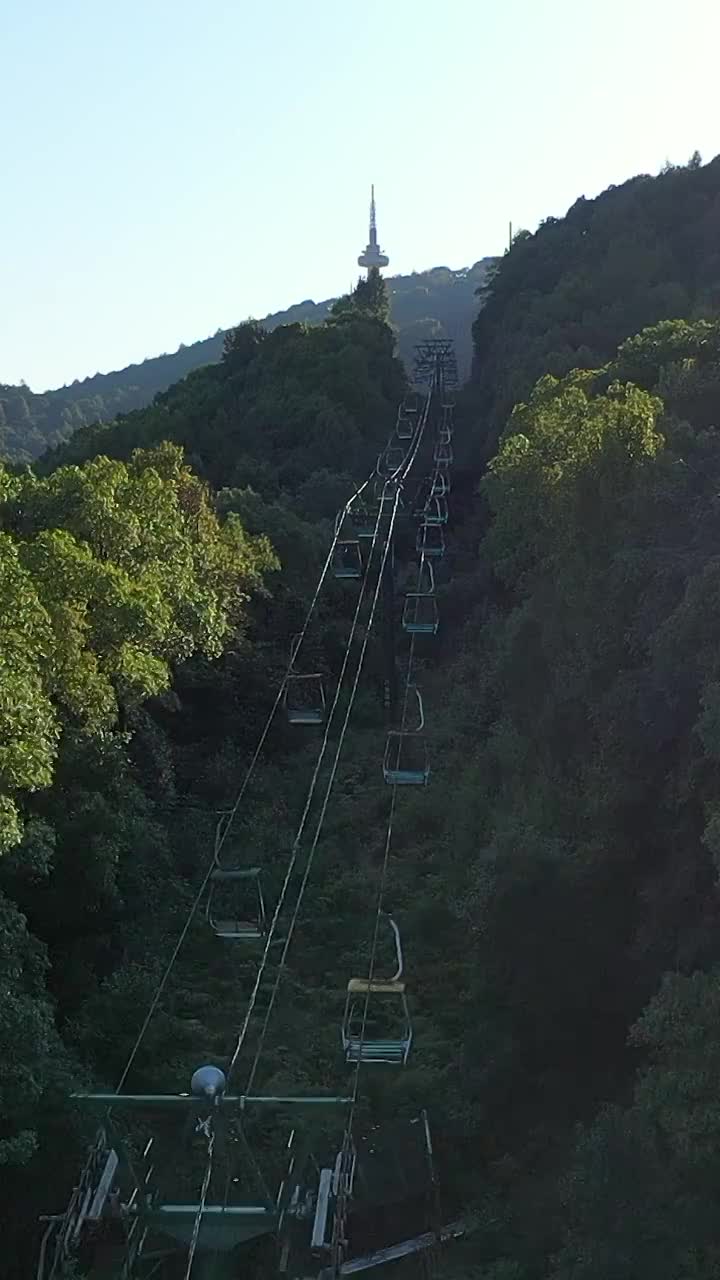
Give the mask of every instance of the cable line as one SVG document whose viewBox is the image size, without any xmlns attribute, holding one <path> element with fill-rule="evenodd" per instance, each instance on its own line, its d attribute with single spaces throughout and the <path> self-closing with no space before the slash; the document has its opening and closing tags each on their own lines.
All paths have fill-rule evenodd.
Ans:
<svg viewBox="0 0 720 1280">
<path fill-rule="evenodd" d="M 193 1265 L 202 1221 L 204 1215 L 207 1196 L 212 1174 L 215 1136 L 211 1118 L 208 1122 L 207 1143 L 207 1157 L 205 1174 L 203 1180 L 198 1208 L 194 1222 L 192 1235 L 188 1253 L 184 1280 L 190 1280 Z"/>
<path fill-rule="evenodd" d="M 206 894 L 212 873 L 216 866 L 225 841 L 255 770 L 276 713 L 284 695 L 287 683 L 308 628 L 331 564 L 338 536 L 336 529 L 301 630 L 298 635 L 287 667 L 234 803 L 229 812 L 228 821 L 220 837 L 216 841 L 213 853 L 182 928 L 132 1048 L 115 1090 L 119 1095 L 124 1085 L 151 1020 L 154 1015 L 199 906 Z M 345 504 L 344 513 L 348 512 L 350 505 L 370 483 L 368 478 Z"/>
<path fill-rule="evenodd" d="M 267 1012 L 265 1018 L 258 1047 L 255 1056 L 245 1092 L 251 1093 L 270 1017 L 279 986 L 286 959 L 324 822 L 348 725 L 350 719 L 376 611 L 382 583 L 382 576 L 390 548 L 393 529 L 401 492 L 399 486 L 396 494 L 372 603 L 371 610 L 364 636 L 354 679 L 320 813 L 292 917 L 289 926 Z"/>
<path fill-rule="evenodd" d="M 334 716 L 341 695 L 343 682 L 349 661 L 352 643 L 358 624 L 368 580 L 368 573 L 382 518 L 382 506 L 378 513 L 367 569 L 362 580 L 348 640 L 322 742 L 307 794 L 303 810 L 293 843 L 284 881 L 275 909 L 246 1013 L 230 1062 L 227 1075 L 230 1079 L 243 1045 L 264 973 L 270 949 L 292 873 L 296 864 L 306 824 L 309 814 L 322 763 L 328 744 Z"/>
<path fill-rule="evenodd" d="M 319 818 L 279 963 L 277 972 L 245 1092 L 251 1093 L 271 1016 L 304 894 L 319 841 L 334 782 L 339 761 L 363 666 L 366 651 L 373 625 L 384 573 L 391 545 L 400 498 L 402 482 L 406 477 L 414 461 L 421 443 L 429 411 L 430 397 L 428 397 L 422 417 L 403 465 L 396 470 L 391 480 L 386 482 L 384 489 L 402 472 L 402 480 L 398 481 L 373 599 L 354 679 Z M 328 721 L 326 741 L 342 683 L 339 679 L 335 698 Z M 369 571 L 382 511 L 381 501 L 368 566 Z M 309 807 L 307 803 L 295 843 L 299 843 Z M 408 690 L 406 689 L 403 713 L 403 724 L 406 716 Z M 235 1052 L 228 1074 L 228 1079 L 238 1057 Z"/>
</svg>

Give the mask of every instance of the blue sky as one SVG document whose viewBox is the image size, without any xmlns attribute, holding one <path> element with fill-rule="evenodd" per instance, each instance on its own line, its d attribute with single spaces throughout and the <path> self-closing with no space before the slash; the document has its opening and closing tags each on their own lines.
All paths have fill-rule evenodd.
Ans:
<svg viewBox="0 0 720 1280">
<path fill-rule="evenodd" d="M 542 216 L 563 214 L 580 193 L 590 196 L 639 172 L 656 172 L 667 158 L 682 164 L 697 147 L 707 162 L 720 150 L 716 68 L 720 15 L 713 0 L 492 0 L 252 0 L 0 0 L 0 161 L 4 180 L 0 216 L 0 383 L 24 380 L 37 391 L 171 350 L 246 318 L 346 290 L 358 274 L 355 261 L 365 242 L 370 181 L 376 184 L 380 241 L 390 257 L 390 274 L 443 264 L 456 268 L 505 248 L 508 221 L 533 230 Z"/>
</svg>

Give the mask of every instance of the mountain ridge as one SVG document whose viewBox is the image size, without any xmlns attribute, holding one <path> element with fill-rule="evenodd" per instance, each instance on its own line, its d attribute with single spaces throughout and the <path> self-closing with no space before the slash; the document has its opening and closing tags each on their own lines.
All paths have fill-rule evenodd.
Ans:
<svg viewBox="0 0 720 1280">
<path fill-rule="evenodd" d="M 176 352 L 163 353 L 106 373 L 97 373 L 58 388 L 38 393 L 23 385 L 0 384 L 0 456 L 12 462 L 28 462 L 39 456 L 45 449 L 63 443 L 80 427 L 113 420 L 117 415 L 148 406 L 156 396 L 203 365 L 220 361 L 224 338 L 235 326 L 189 344 L 180 344 Z M 387 278 L 392 324 L 396 333 L 400 357 L 408 363 L 415 343 L 429 337 L 452 337 L 455 341 L 461 377 L 469 373 L 471 358 L 471 326 L 480 305 L 476 295 L 495 259 L 487 256 L 470 266 L 456 270 L 441 266 L 404 276 L 400 275 Z M 318 301 L 307 299 L 264 317 L 259 322 L 270 331 L 284 324 L 319 323 L 327 317 L 335 298 Z"/>
</svg>

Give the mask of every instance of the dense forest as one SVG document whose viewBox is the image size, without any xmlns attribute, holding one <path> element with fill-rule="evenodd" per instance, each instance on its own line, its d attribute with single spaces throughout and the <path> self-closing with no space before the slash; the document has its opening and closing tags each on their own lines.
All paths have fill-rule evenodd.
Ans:
<svg viewBox="0 0 720 1280">
<path fill-rule="evenodd" d="M 91 376 L 56 390 L 37 393 L 24 386 L 0 385 L 0 457 L 16 462 L 27 462 L 69 438 L 81 426 L 110 421 L 117 415 L 148 405 L 158 392 L 162 392 L 195 369 L 220 360 L 227 331 L 220 330 L 210 338 L 180 347 L 176 353 L 151 358 L 116 372 Z M 411 368 L 414 343 L 428 337 L 449 337 L 454 340 L 463 377 L 469 370 L 471 359 L 471 326 L 477 307 L 476 291 L 482 283 L 492 259 L 485 259 L 460 272 L 441 267 L 407 276 L 392 277 L 388 282 L 392 326 L 396 334 L 400 358 Z M 308 300 L 264 318 L 260 323 L 266 331 L 296 323 L 317 324 L 329 317 L 335 298 L 318 303 Z"/>
<path fill-rule="evenodd" d="M 405 945 L 416 1038 L 408 1066 L 371 1091 L 372 1114 L 381 1123 L 429 1107 L 446 1205 L 469 1229 L 439 1260 L 447 1280 L 718 1280 L 720 1139 L 714 1059 L 720 1059 L 720 650 L 720 505 L 720 258 L 717 247 L 720 165 L 693 162 L 632 181 L 517 239 L 493 272 L 474 331 L 474 376 L 458 398 L 452 513 L 439 589 L 441 632 L 421 660 L 433 776 L 404 805 L 388 881 Z M 0 899 L 3 979 L 0 1157 L 10 1173 L 3 1278 L 28 1274 L 37 1214 L 62 1207 L 90 1130 L 67 1099 L 77 1081 L 115 1088 L 204 866 L 218 812 L 231 803 L 264 721 L 331 537 L 332 517 L 384 442 L 407 383 L 379 295 L 360 287 L 317 326 L 242 326 L 225 337 L 223 357 L 111 426 L 86 428 L 32 470 L 0 472 L 3 610 Z M 384 829 L 382 663 L 374 641 L 319 852 L 320 863 L 267 1046 L 266 1087 L 335 1083 L 343 983 L 367 953 L 372 894 L 368 884 Z M 132 1088 L 183 1089 L 198 1062 L 227 1052 L 228 1014 L 252 979 L 247 961 L 219 958 L 201 919 L 131 1069 Z M 280 876 L 312 754 L 281 724 L 273 732 L 238 835 L 243 861 L 262 860 L 272 883 Z M 352 608 L 352 589 L 333 582 L 311 640 L 319 671 L 336 677 Z"/>
</svg>

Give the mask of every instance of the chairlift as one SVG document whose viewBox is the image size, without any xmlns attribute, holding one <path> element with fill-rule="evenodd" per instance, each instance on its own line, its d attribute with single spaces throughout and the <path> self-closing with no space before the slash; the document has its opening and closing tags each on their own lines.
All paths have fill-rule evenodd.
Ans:
<svg viewBox="0 0 720 1280">
<path fill-rule="evenodd" d="M 360 579 L 363 574 L 363 563 L 359 540 L 356 538 L 337 540 L 333 551 L 332 568 L 334 576 L 339 579 Z"/>
<path fill-rule="evenodd" d="M 376 508 L 374 509 L 372 503 L 368 503 L 361 493 L 352 499 L 347 512 L 353 530 L 357 538 L 373 538 L 376 530 L 378 513 Z"/>
<path fill-rule="evenodd" d="M 420 556 L 439 558 L 443 556 L 445 551 L 445 543 L 442 525 L 423 522 L 417 530 L 416 549 Z"/>
<path fill-rule="evenodd" d="M 402 627 L 407 634 L 437 634 L 439 619 L 433 570 L 431 561 L 421 560 L 419 568 L 417 590 L 406 593 L 402 617 Z"/>
<path fill-rule="evenodd" d="M 430 493 L 430 497 L 446 497 L 450 490 L 450 477 L 447 472 L 438 470 L 433 474 Z"/>
<path fill-rule="evenodd" d="M 314 725 L 323 724 L 325 717 L 325 697 L 323 676 L 319 673 L 302 674 L 294 670 L 294 664 L 302 643 L 302 635 L 295 635 L 291 643 L 291 662 L 290 671 L 286 679 L 283 697 L 283 702 L 289 723 L 294 724 Z"/>
<path fill-rule="evenodd" d="M 391 915 L 386 915 L 393 932 L 397 959 L 397 970 L 391 978 L 353 978 L 348 981 L 346 1002 L 341 1032 L 341 1039 L 346 1063 L 406 1065 L 412 1042 L 412 1028 L 403 978 L 403 957 L 399 930 Z"/>
<path fill-rule="evenodd" d="M 448 517 L 448 506 L 446 498 L 442 497 L 430 497 L 425 507 L 423 514 L 423 522 L 427 525 L 442 525 L 447 523 Z"/>
<path fill-rule="evenodd" d="M 449 445 L 452 440 L 452 429 L 447 426 L 441 426 L 438 431 L 438 441 L 442 444 Z"/>
<path fill-rule="evenodd" d="M 429 476 L 423 479 L 416 492 L 413 504 L 413 517 L 418 520 L 423 521 L 427 505 L 431 495 L 433 477 Z"/>
<path fill-rule="evenodd" d="M 387 737 L 383 765 L 383 774 L 385 782 L 391 785 L 426 785 L 430 775 L 430 770 L 424 733 L 424 712 L 421 694 L 416 687 L 411 687 L 417 699 L 418 723 L 412 730 L 405 727 L 389 731 Z"/>
<path fill-rule="evenodd" d="M 453 453 L 452 446 L 449 442 L 445 443 L 439 441 L 435 446 L 433 455 L 434 461 L 438 464 L 443 464 L 450 465 L 453 461 Z"/>
<path fill-rule="evenodd" d="M 395 432 L 397 439 L 405 441 L 413 439 L 415 431 L 415 422 L 410 418 L 404 415 L 402 408 L 396 422 Z"/>
<path fill-rule="evenodd" d="M 260 868 L 226 869 L 217 866 L 210 875 L 210 889 L 206 906 L 206 918 L 217 936 L 225 940 L 256 941 L 262 939 L 267 931 L 266 911 L 262 889 Z"/>
<path fill-rule="evenodd" d="M 406 459 L 406 451 L 403 447 L 390 445 L 379 455 L 376 469 L 379 476 L 388 478 L 392 476 L 402 467 Z"/>
<path fill-rule="evenodd" d="M 394 478 L 386 479 L 376 475 L 373 485 L 373 491 L 375 499 L 382 510 L 384 504 L 394 505 L 397 499 L 397 511 L 400 512 L 405 509 L 405 504 L 401 490 L 398 497 L 399 486 L 397 482 Z"/>
<path fill-rule="evenodd" d="M 323 678 L 319 673 L 309 674 L 292 673 L 287 678 L 283 698 L 286 715 L 290 724 L 311 725 L 319 725 L 324 722 L 326 705 Z"/>
</svg>

